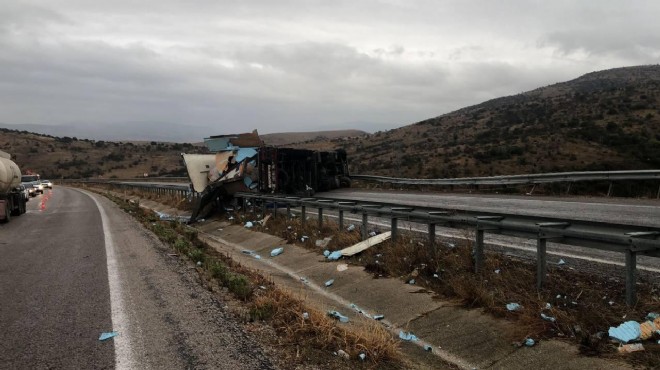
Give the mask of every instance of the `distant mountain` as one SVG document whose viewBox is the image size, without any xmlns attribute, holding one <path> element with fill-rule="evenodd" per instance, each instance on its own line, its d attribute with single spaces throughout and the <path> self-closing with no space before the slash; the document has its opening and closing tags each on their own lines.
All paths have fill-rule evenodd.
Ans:
<svg viewBox="0 0 660 370">
<path fill-rule="evenodd" d="M 513 174 L 579 170 L 612 170 L 660 168 L 660 65 L 620 68 L 590 73 L 573 80 L 544 87 L 525 93 L 495 99 L 397 129 L 372 134 L 362 138 L 345 141 L 332 139 L 299 144 L 304 147 L 341 147 L 347 150 L 353 172 L 364 174 L 377 174 L 401 177 L 440 178 Z"/>
<path fill-rule="evenodd" d="M 162 122 L 141 122 L 125 122 L 89 125 L 81 124 L 55 125 L 27 124 L 6 124 L 0 123 L 0 127 L 7 128 L 13 130 L 34 132 L 59 137 L 74 137 L 81 139 L 112 141 L 150 141 L 173 142 L 199 142 L 215 129 L 202 126 L 194 126 Z"/>
<path fill-rule="evenodd" d="M 367 135 L 366 132 L 358 130 L 333 130 L 329 131 L 297 132 L 291 132 L 267 134 L 260 135 L 266 144 L 280 146 L 314 140 L 326 140 L 348 138 L 355 138 Z"/>
</svg>

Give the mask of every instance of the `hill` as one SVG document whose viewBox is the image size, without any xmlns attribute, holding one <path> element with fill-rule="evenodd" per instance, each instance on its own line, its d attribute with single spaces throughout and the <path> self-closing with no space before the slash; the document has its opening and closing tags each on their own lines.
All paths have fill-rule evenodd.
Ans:
<svg viewBox="0 0 660 370">
<path fill-rule="evenodd" d="M 282 146 L 307 141 L 324 141 L 336 139 L 346 140 L 367 135 L 366 132 L 358 130 L 336 130 L 332 131 L 299 132 L 291 132 L 267 134 L 259 135 L 267 145 Z"/>
<path fill-rule="evenodd" d="M 353 171 L 362 174 L 376 174 L 401 177 L 440 178 L 471 176 L 483 176 L 579 170 L 615 170 L 660 168 L 660 65 L 620 68 L 590 73 L 576 79 L 516 95 L 495 99 L 407 126 L 348 141 L 330 140 L 316 140 L 295 144 L 299 147 L 316 148 L 343 148 L 347 150 Z"/>
</svg>

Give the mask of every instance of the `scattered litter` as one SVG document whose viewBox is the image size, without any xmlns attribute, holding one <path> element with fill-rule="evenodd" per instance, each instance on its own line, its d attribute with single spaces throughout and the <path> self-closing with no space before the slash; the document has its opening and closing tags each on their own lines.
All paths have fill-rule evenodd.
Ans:
<svg viewBox="0 0 660 370">
<path fill-rule="evenodd" d="M 331 279 L 327 281 L 326 280 L 325 285 L 327 287 L 331 287 L 329 286 L 333 285 L 334 281 L 334 279 Z"/>
<path fill-rule="evenodd" d="M 254 258 L 257 259 L 261 259 L 261 256 L 257 254 L 254 254 Z"/>
<path fill-rule="evenodd" d="M 366 354 L 362 353 L 360 353 L 358 357 L 363 361 L 366 359 Z"/>
<path fill-rule="evenodd" d="M 231 216 L 227 219 L 231 221 L 232 220 L 234 220 L 234 218 L 235 217 Z"/>
<path fill-rule="evenodd" d="M 307 236 L 302 236 L 300 240 L 302 241 L 300 242 L 304 242 L 308 239 L 310 238 Z"/>
<path fill-rule="evenodd" d="M 271 257 L 274 257 L 279 255 L 283 253 L 284 252 L 284 248 L 283 247 L 279 247 L 272 250 L 270 254 L 271 254 Z"/>
<path fill-rule="evenodd" d="M 551 316 L 546 315 L 543 313 L 541 313 L 541 318 L 546 321 L 553 322 L 553 323 L 556 322 L 556 318 L 555 318 Z"/>
<path fill-rule="evenodd" d="M 646 319 L 649 320 L 654 320 L 659 317 L 660 317 L 660 314 L 652 312 L 651 312 L 647 314 Z"/>
<path fill-rule="evenodd" d="M 345 256 L 351 256 L 363 251 L 373 246 L 383 242 L 391 237 L 391 231 L 387 231 L 389 232 L 382 233 L 360 242 L 350 247 L 341 250 L 341 254 Z"/>
<path fill-rule="evenodd" d="M 510 311 L 516 311 L 520 309 L 521 308 L 520 304 L 516 303 L 508 303 L 506 306 L 507 310 Z"/>
<path fill-rule="evenodd" d="M 346 270 L 348 269 L 348 265 L 346 264 L 341 264 L 337 265 L 337 271 L 341 272 Z"/>
<path fill-rule="evenodd" d="M 428 352 L 432 352 L 432 346 L 427 344 L 424 345 L 424 350 Z"/>
<path fill-rule="evenodd" d="M 561 299 L 562 298 L 561 294 L 558 294 L 556 297 L 556 299 Z"/>
<path fill-rule="evenodd" d="M 332 317 L 339 320 L 339 321 L 343 323 L 347 323 L 349 320 L 349 318 L 336 311 L 328 311 L 328 316 Z"/>
<path fill-rule="evenodd" d="M 335 251 L 331 253 L 327 256 L 327 259 L 332 260 L 337 260 L 341 258 L 342 256 L 342 255 L 341 251 Z"/>
<path fill-rule="evenodd" d="M 434 273 L 433 276 L 435 278 L 439 278 L 439 275 L 436 273 Z"/>
<path fill-rule="evenodd" d="M 300 277 L 300 281 L 304 283 L 304 284 L 308 284 L 310 282 L 304 277 Z"/>
<path fill-rule="evenodd" d="M 330 251 L 328 250 L 324 250 L 323 254 L 326 258 L 327 257 L 330 255 Z"/>
<path fill-rule="evenodd" d="M 374 315 L 373 318 L 375 320 L 380 320 L 384 319 L 384 315 L 380 314 L 376 314 L 378 315 Z"/>
<path fill-rule="evenodd" d="M 376 236 L 378 234 L 374 231 L 373 231 L 369 233 L 369 236 L 372 237 Z"/>
<path fill-rule="evenodd" d="M 408 282 L 408 284 L 413 285 L 417 282 L 416 281 L 415 279 L 410 279 Z"/>
<path fill-rule="evenodd" d="M 350 358 L 349 354 L 342 350 L 338 350 L 337 353 L 337 355 L 346 359 L 349 359 Z"/>
<path fill-rule="evenodd" d="M 640 324 L 634 321 L 627 321 L 617 327 L 610 327 L 608 331 L 609 336 L 623 343 L 638 339 L 641 335 Z"/>
<path fill-rule="evenodd" d="M 418 339 L 415 335 L 410 332 L 406 333 L 404 331 L 400 331 L 399 336 L 400 339 L 408 341 L 417 341 Z"/>
<path fill-rule="evenodd" d="M 500 269 L 496 269 L 495 271 L 494 269 L 494 273 L 498 274 L 502 271 Z"/>
<path fill-rule="evenodd" d="M 651 321 L 647 321 L 643 323 L 640 324 L 640 339 L 645 340 L 650 339 L 654 334 L 655 333 L 660 333 L 658 326 L 660 326 L 660 319 L 656 319 L 655 322 Z"/>
<path fill-rule="evenodd" d="M 375 257 L 378 258 L 382 257 L 382 254 L 378 253 L 380 254 L 376 254 Z"/>
<path fill-rule="evenodd" d="M 611 306 L 615 304 L 615 302 L 614 301 L 610 301 L 607 303 Z"/>
<path fill-rule="evenodd" d="M 351 224 L 345 229 L 350 232 L 354 230 L 356 229 L 354 228 L 356 228 L 354 224 Z"/>
<path fill-rule="evenodd" d="M 304 312 L 303 315 L 303 319 L 309 319 L 309 315 L 308 312 Z"/>
<path fill-rule="evenodd" d="M 560 259 L 557 263 L 557 265 L 563 265 L 567 263 L 562 259 Z"/>
<path fill-rule="evenodd" d="M 247 228 L 251 228 L 253 227 L 253 223 L 249 221 L 245 223 L 244 227 Z"/>
<path fill-rule="evenodd" d="M 178 257 L 178 254 L 177 254 L 172 253 L 168 254 L 168 256 L 173 257 Z"/>
<path fill-rule="evenodd" d="M 292 230 L 292 227 L 291 226 L 287 226 L 287 230 Z"/>
<path fill-rule="evenodd" d="M 268 220 L 270 219 L 271 215 L 269 215 L 271 214 L 267 215 L 260 221 L 257 222 L 259 223 L 263 226 L 265 226 Z"/>
<path fill-rule="evenodd" d="M 263 290 L 267 290 L 268 289 L 264 286 L 262 285 L 258 287 Z"/>
<path fill-rule="evenodd" d="M 535 341 L 531 338 L 527 338 L 524 343 L 526 347 L 531 347 L 535 345 Z"/>
<path fill-rule="evenodd" d="M 200 261 L 199 261 L 195 264 L 199 267 L 202 266 L 202 262 Z"/>
<path fill-rule="evenodd" d="M 447 246 L 449 248 L 455 248 L 455 244 L 453 243 L 448 243 Z"/>
<path fill-rule="evenodd" d="M 251 255 L 255 252 L 251 250 L 242 250 L 241 252 L 244 254 Z"/>
<path fill-rule="evenodd" d="M 118 335 L 118 333 L 114 331 L 110 332 L 102 332 L 98 340 L 100 341 L 104 341 L 108 339 L 112 338 Z"/>
<path fill-rule="evenodd" d="M 552 306 L 550 303 L 546 303 L 545 309 L 549 310 L 553 307 Z"/>
<path fill-rule="evenodd" d="M 317 247 L 323 248 L 327 247 L 327 246 L 332 239 L 332 237 L 325 237 L 327 238 L 316 240 L 315 244 L 316 246 Z"/>
<path fill-rule="evenodd" d="M 636 343 L 632 344 L 628 344 L 618 347 L 618 352 L 621 353 L 630 353 L 640 351 L 644 351 L 645 349 L 641 343 Z"/>
</svg>

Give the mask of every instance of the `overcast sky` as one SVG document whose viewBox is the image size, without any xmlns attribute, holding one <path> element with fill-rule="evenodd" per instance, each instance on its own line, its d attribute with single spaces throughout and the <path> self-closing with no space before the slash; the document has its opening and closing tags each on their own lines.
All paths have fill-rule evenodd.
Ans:
<svg viewBox="0 0 660 370">
<path fill-rule="evenodd" d="M 660 1 L 578 1 L 574 0 L 516 1 L 327 0 L 305 1 L 283 0 L 234 1 L 212 0 L 179 1 L 167 0 L 50 0 L 36 1 L 0 0 L 0 122 L 10 124 L 83 124 L 100 127 L 120 123 L 161 122 L 208 128 L 208 134 L 243 132 L 256 128 L 262 133 L 352 128 L 374 131 L 402 126 L 496 97 L 514 94 L 574 78 L 591 71 L 631 65 L 657 64 L 660 59 Z"/>
</svg>

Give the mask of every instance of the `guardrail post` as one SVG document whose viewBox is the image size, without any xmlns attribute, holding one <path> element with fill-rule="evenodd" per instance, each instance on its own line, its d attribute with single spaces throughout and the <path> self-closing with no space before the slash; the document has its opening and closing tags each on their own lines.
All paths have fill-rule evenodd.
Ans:
<svg viewBox="0 0 660 370">
<path fill-rule="evenodd" d="M 276 200 L 273 204 L 273 212 L 272 210 L 273 219 L 276 219 L 278 208 L 278 204 Z"/>
<path fill-rule="evenodd" d="M 436 230 L 436 224 L 434 223 L 429 223 L 428 226 L 428 232 L 429 248 L 432 252 L 435 246 Z"/>
<path fill-rule="evenodd" d="M 392 241 L 396 241 L 398 237 L 398 220 L 396 217 L 392 217 L 391 220 L 391 239 Z"/>
<path fill-rule="evenodd" d="M 324 208 L 320 207 L 318 209 L 318 225 L 319 231 L 322 227 L 323 225 L 323 209 Z"/>
<path fill-rule="evenodd" d="M 368 214 L 367 212 L 363 212 L 362 217 L 362 225 L 361 229 L 362 235 L 362 240 L 366 240 L 368 237 Z"/>
<path fill-rule="evenodd" d="M 626 283 L 626 304 L 629 306 L 633 306 L 636 302 L 636 295 L 635 291 L 636 281 L 636 252 L 629 249 L 628 248 L 625 252 Z"/>
<path fill-rule="evenodd" d="M 266 199 L 262 199 L 262 218 L 265 217 L 267 209 L 267 204 Z"/>
<path fill-rule="evenodd" d="M 660 186 L 659 184 L 658 191 L 656 197 L 656 199 L 660 199 Z"/>
<path fill-rule="evenodd" d="M 344 211 L 340 209 L 339 211 L 339 215 L 338 222 L 339 223 L 338 228 L 340 231 L 344 229 Z"/>
<path fill-rule="evenodd" d="M 613 183 L 614 182 L 610 182 L 609 185 L 608 190 L 607 197 L 610 197 L 612 191 Z"/>
<path fill-rule="evenodd" d="M 287 203 L 286 206 L 286 216 L 287 220 L 290 220 L 291 218 L 291 207 L 290 203 Z"/>
<path fill-rule="evenodd" d="M 547 239 L 539 236 L 537 240 L 537 289 L 541 289 L 545 283 L 546 271 L 546 255 Z"/>
<path fill-rule="evenodd" d="M 301 206 L 301 224 L 304 225 L 305 225 L 306 219 L 306 207 L 303 203 Z"/>
<path fill-rule="evenodd" d="M 569 181 L 566 193 L 566 195 L 569 195 L 570 193 L 572 183 L 570 182 Z"/>
<path fill-rule="evenodd" d="M 474 256 L 474 265 L 475 273 L 479 273 L 483 267 L 483 257 L 484 235 L 484 230 L 478 227 L 477 226 L 475 244 L 473 252 Z"/>
</svg>

